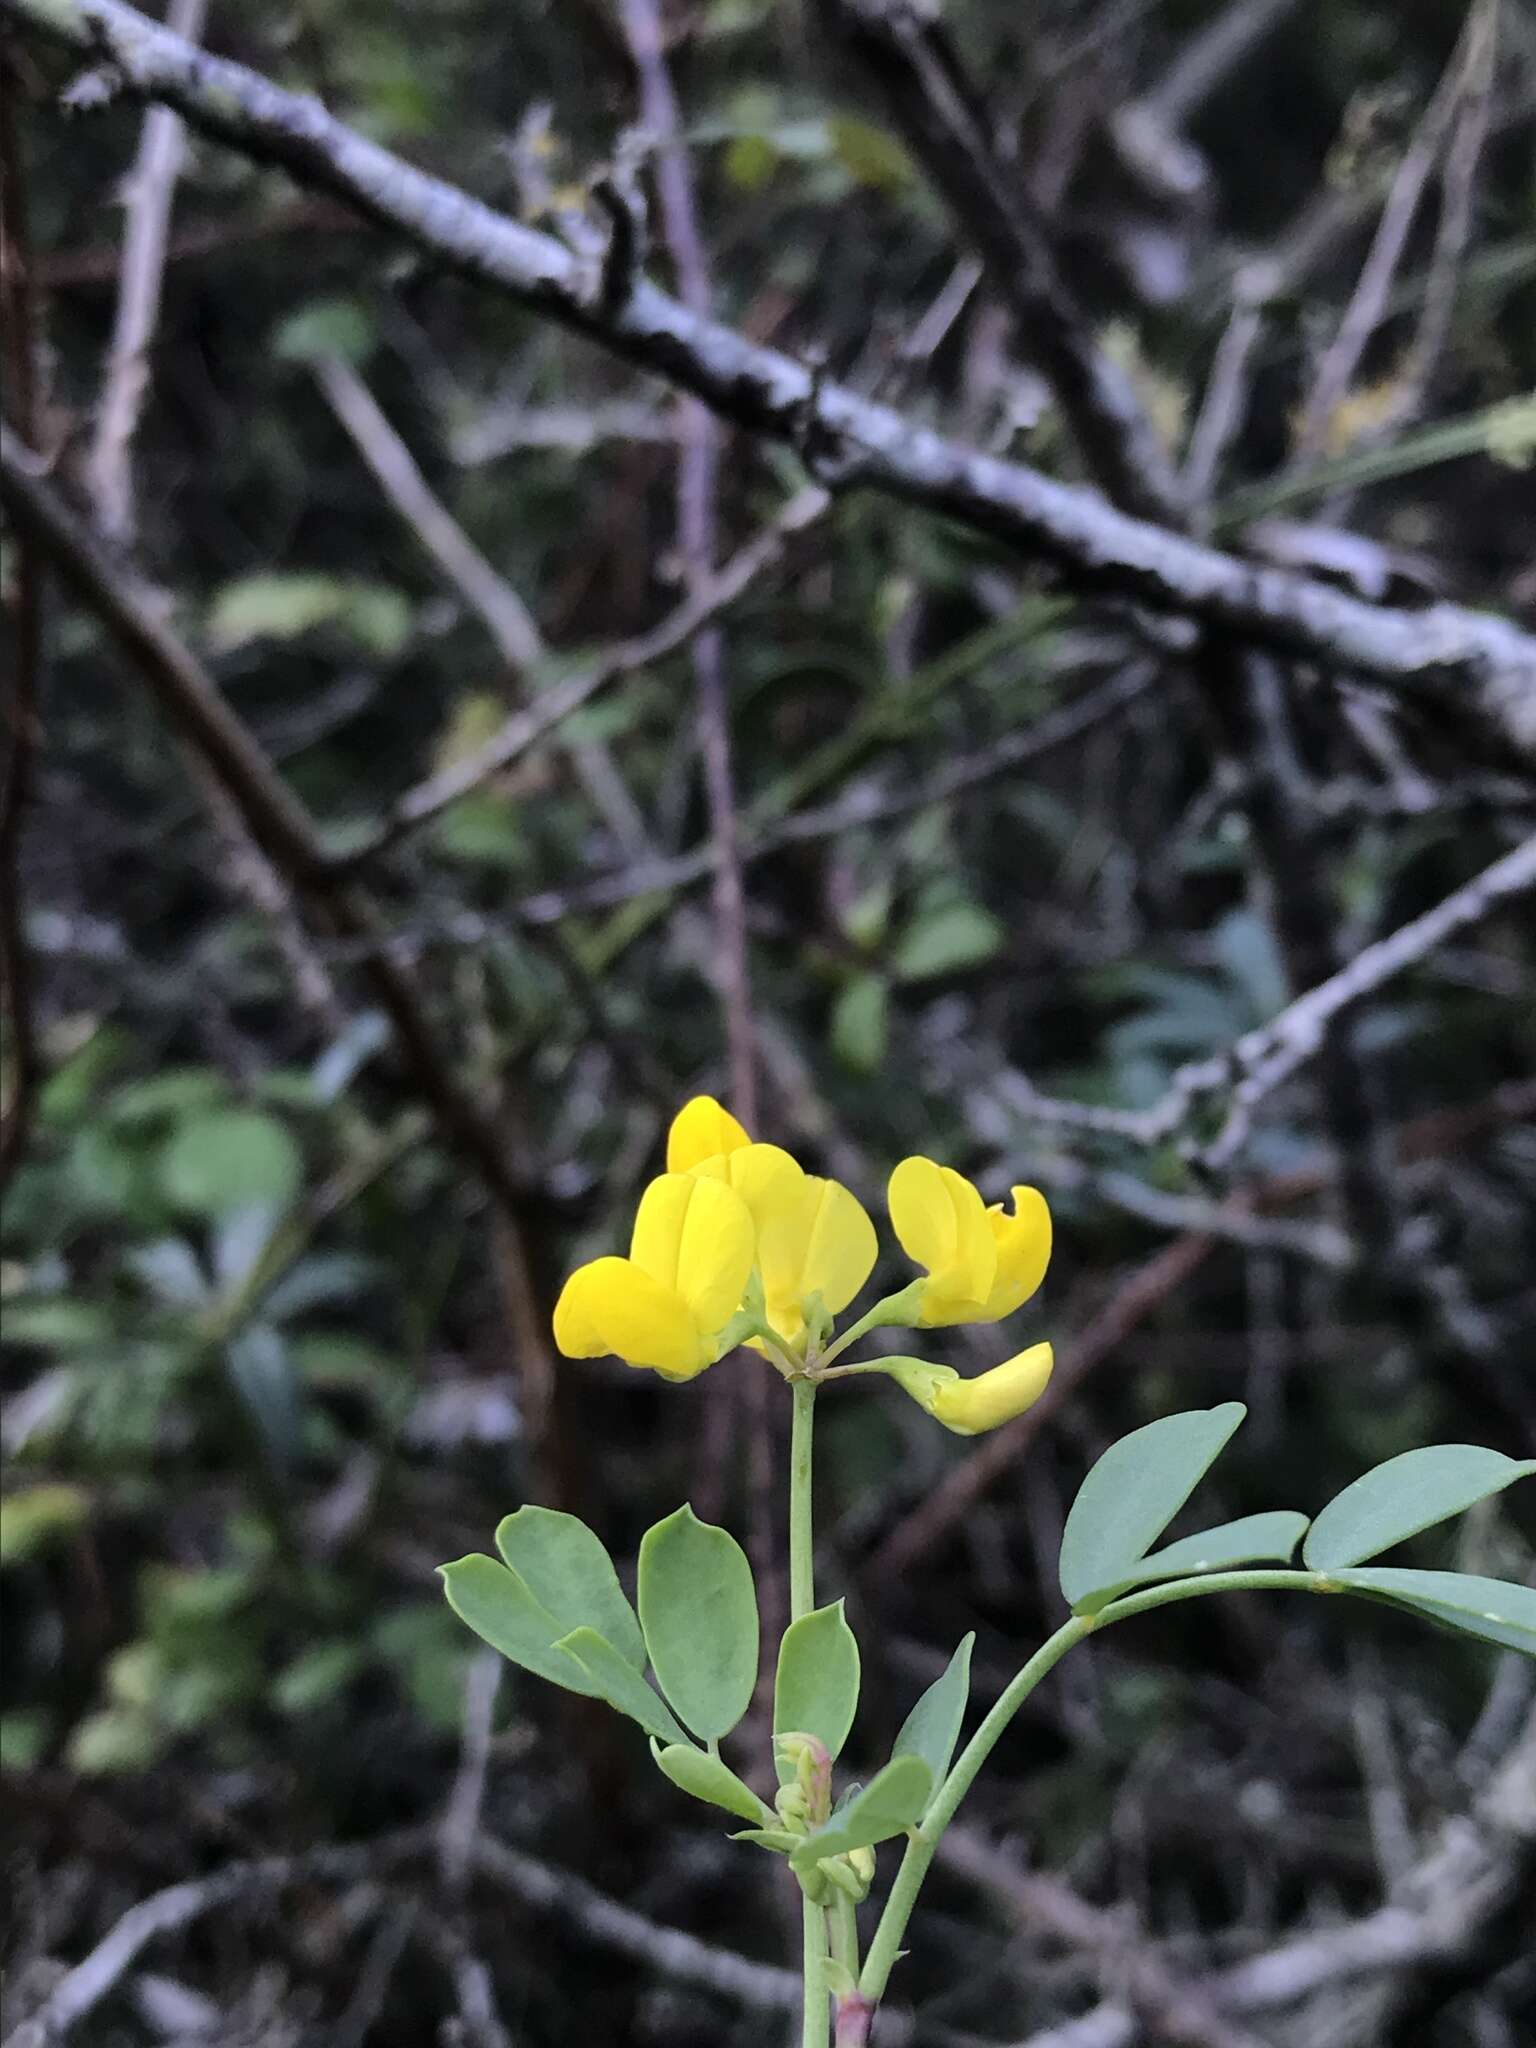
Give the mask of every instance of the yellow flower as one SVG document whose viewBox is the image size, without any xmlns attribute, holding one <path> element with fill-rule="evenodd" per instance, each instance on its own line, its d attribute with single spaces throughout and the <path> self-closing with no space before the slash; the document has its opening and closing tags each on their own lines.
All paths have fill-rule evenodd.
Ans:
<svg viewBox="0 0 1536 2048">
<path fill-rule="evenodd" d="M 865 1209 L 842 1183 L 800 1173 L 798 1184 L 782 1178 L 771 1185 L 759 1215 L 757 1261 L 763 1284 L 770 1327 L 791 1344 L 805 1331 L 807 1301 L 819 1294 L 823 1308 L 834 1315 L 846 1307 L 867 1281 L 878 1254 L 875 1230 Z"/>
<path fill-rule="evenodd" d="M 691 1099 L 675 1116 L 669 1129 L 667 1149 L 667 1171 L 674 1174 L 688 1172 L 703 1162 L 750 1145 L 748 1133 L 734 1116 L 712 1097 L 698 1096 Z"/>
<path fill-rule="evenodd" d="M 961 1378 L 952 1368 L 929 1365 L 916 1359 L 892 1359 L 882 1367 L 928 1412 L 953 1432 L 967 1437 L 995 1429 L 1031 1408 L 1045 1390 L 1054 1365 L 1052 1345 L 1042 1342 L 972 1379 Z"/>
<path fill-rule="evenodd" d="M 1044 1197 L 1034 1187 L 1014 1187 L 1012 1215 L 999 1204 L 986 1207 L 974 1185 L 954 1170 L 917 1155 L 900 1162 L 889 1180 L 888 1203 L 894 1231 L 903 1249 L 929 1276 L 922 1286 L 915 1320 L 923 1327 L 997 1321 L 1013 1312 L 1036 1291 L 1044 1277 L 1051 1251 L 1051 1220 Z"/>
<path fill-rule="evenodd" d="M 739 1122 L 710 1097 L 697 1097 L 673 1120 L 668 1139 L 668 1168 L 724 1182 L 741 1197 L 752 1217 L 756 1235 L 756 1265 L 762 1279 L 769 1326 L 789 1345 L 805 1331 L 805 1306 L 811 1294 L 819 1294 L 824 1308 L 833 1315 L 846 1307 L 867 1281 L 877 1255 L 876 1233 L 865 1209 L 841 1183 L 809 1175 L 787 1151 L 770 1144 L 753 1142 Z"/>
<path fill-rule="evenodd" d="M 634 1366 L 653 1368 L 670 1379 L 688 1380 L 716 1361 L 722 1334 L 739 1305 L 754 1259 L 754 1225 L 747 1203 L 724 1180 L 670 1172 L 651 1182 L 638 1206 L 629 1258 L 603 1257 L 580 1268 L 566 1281 L 554 1313 L 554 1336 L 559 1350 L 568 1357 L 592 1357 L 612 1353 Z"/>
</svg>

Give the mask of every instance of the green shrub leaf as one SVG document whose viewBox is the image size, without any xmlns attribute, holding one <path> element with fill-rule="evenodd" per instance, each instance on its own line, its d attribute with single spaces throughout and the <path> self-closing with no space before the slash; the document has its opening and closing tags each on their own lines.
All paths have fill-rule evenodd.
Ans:
<svg viewBox="0 0 1536 2048">
<path fill-rule="evenodd" d="M 822 1742 L 833 1760 L 839 1754 L 853 1721 L 859 1696 L 860 1661 L 857 1643 L 840 1602 L 813 1611 L 790 1625 L 782 1640 L 776 1674 L 774 1714 L 774 1734 L 806 1733 Z M 781 1759 L 779 1769 L 782 1782 L 794 1773 Z"/>
<path fill-rule="evenodd" d="M 725 1530 L 699 1521 L 687 1504 L 646 1532 L 639 1549 L 638 1604 L 645 1645 L 663 1691 L 680 1718 L 701 1738 L 712 1741 L 728 1733 L 747 1711 L 758 1675 L 759 1621 L 751 1567 L 739 1544 Z"/>
<path fill-rule="evenodd" d="M 534 1597 L 521 1578 L 506 1566 L 483 1554 L 473 1554 L 439 1567 L 449 1605 L 471 1629 L 511 1661 L 554 1684 L 589 1697 L 604 1696 L 577 1661 L 555 1648 L 562 1636 L 568 1633 Z"/>
<path fill-rule="evenodd" d="M 948 1771 L 968 1700 L 970 1662 L 975 1633 L 968 1633 L 955 1651 L 944 1673 L 923 1693 L 904 1722 L 893 1747 L 893 1758 L 908 1755 L 918 1756 L 929 1769 L 934 1791 L 941 1785 Z"/>
<path fill-rule="evenodd" d="M 1133 1587 L 1168 1579 L 1263 1563 L 1288 1563 L 1308 1525 L 1308 1516 L 1296 1511 L 1270 1511 L 1247 1516 L 1182 1539 L 1150 1555 L 1115 1584 L 1097 1589 L 1078 1603 L 1079 1611 L 1094 1611 Z"/>
<path fill-rule="evenodd" d="M 1311 1568 L 1330 1572 L 1361 1563 L 1509 1486 L 1517 1479 L 1536 1473 L 1536 1459 L 1518 1461 L 1493 1450 L 1470 1445 L 1437 1445 L 1411 1450 L 1386 1461 L 1352 1483 L 1321 1512 L 1311 1526 L 1304 1549 L 1304 1562 Z"/>
<path fill-rule="evenodd" d="M 809 1871 L 821 1859 L 874 1845 L 916 1824 L 933 1791 L 933 1780 L 927 1764 L 915 1754 L 893 1758 L 866 1787 L 857 1792 L 831 1819 L 804 1839 L 791 1855 L 791 1866 L 798 1871 Z"/>
<path fill-rule="evenodd" d="M 1451 1629 L 1536 1658 L 1536 1588 L 1473 1575 L 1450 1572 L 1382 1567 L 1332 1569 L 1328 1576 L 1348 1590 L 1370 1595 L 1412 1610 Z"/>
<path fill-rule="evenodd" d="M 1182 1507 L 1246 1415 L 1244 1404 L 1236 1402 L 1161 1418 L 1138 1429 L 1110 1447 L 1089 1471 L 1068 1515 L 1060 1557 L 1060 1585 L 1067 1602 L 1076 1611 L 1106 1588 L 1122 1582 L 1144 1559 L 1149 1548 Z"/>
<path fill-rule="evenodd" d="M 645 1671 L 645 1649 L 638 1620 L 622 1589 L 608 1553 L 595 1533 L 574 1515 L 527 1504 L 499 1522 L 495 1540 L 502 1557 L 556 1624 L 556 1637 L 583 1626 L 596 1630 L 636 1671 Z"/>
<path fill-rule="evenodd" d="M 754 1824 L 773 1823 L 776 1815 L 718 1757 L 698 1750 L 690 1744 L 664 1747 L 653 1742 L 652 1753 L 657 1766 L 670 1781 L 695 1798 L 723 1809 Z"/>
<path fill-rule="evenodd" d="M 574 1660 L 608 1704 L 639 1723 L 647 1732 L 669 1744 L 687 1745 L 687 1736 L 644 1676 L 595 1629 L 582 1625 L 559 1640 L 557 1650 Z"/>
<path fill-rule="evenodd" d="M 185 1117 L 160 1156 L 160 1180 L 166 1196 L 178 1207 L 202 1215 L 217 1215 L 256 1204 L 281 1209 L 291 1203 L 302 1181 L 302 1161 L 297 1147 L 282 1124 L 262 1113 L 233 1110 L 212 1110 Z"/>
</svg>

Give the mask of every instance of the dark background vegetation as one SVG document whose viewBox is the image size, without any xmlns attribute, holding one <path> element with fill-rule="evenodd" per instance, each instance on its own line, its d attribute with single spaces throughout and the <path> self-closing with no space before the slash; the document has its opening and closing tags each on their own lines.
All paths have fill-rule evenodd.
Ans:
<svg viewBox="0 0 1536 2048">
<path fill-rule="evenodd" d="M 1504 902 L 1367 995 L 1215 1171 L 1189 1158 L 1226 1098 L 1147 1145 L 1046 1111 L 1036 1095 L 1133 1111 L 1366 947 L 1462 887 L 1531 830 L 1531 775 L 1472 729 L 1322 663 L 1251 661 L 1221 699 L 1189 638 L 928 511 L 849 490 L 725 614 L 718 650 L 741 831 L 862 791 L 885 815 L 785 843 L 747 864 L 741 916 L 706 874 L 624 896 L 641 860 L 707 845 L 723 814 L 708 788 L 710 645 L 640 666 L 367 872 L 383 924 L 482 1132 L 477 1156 L 397 1055 L 359 944 L 268 860 L 90 608 L 46 582 L 41 735 L 11 894 L 32 975 L 5 1039 L 20 1148 L 5 1200 L 4 1780 L 10 2027 L 139 1899 L 224 1873 L 228 1890 L 141 1953 L 72 2034 L 102 2044 L 722 2043 L 788 2038 L 778 1979 L 722 1976 L 716 1951 L 783 1965 L 793 1929 L 781 1875 L 665 1788 L 625 1729 L 509 1670 L 495 1699 L 432 1574 L 525 1498 L 584 1512 L 620 1556 L 683 1497 L 769 1541 L 783 1405 L 744 1353 L 692 1388 L 549 1355 L 547 1315 L 563 1271 L 619 1240 L 677 1101 L 756 1086 L 755 1128 L 848 1181 L 878 1217 L 888 1167 L 911 1149 L 1051 1193 L 1059 1250 L 1044 1291 L 1008 1330 L 934 1343 L 966 1370 L 1049 1334 L 1061 1390 L 990 1464 L 879 1386 L 822 1402 L 822 1584 L 847 1586 L 866 1661 L 866 1760 L 969 1627 L 984 1701 L 1059 1616 L 1054 1541 L 1085 1464 L 1118 1433 L 1169 1410 L 1241 1396 L 1251 1417 L 1203 1499 L 1217 1513 L 1318 1504 L 1370 1462 L 1431 1438 L 1533 1448 L 1536 939 L 1528 900 Z M 699 430 L 664 386 L 197 135 L 181 166 L 124 512 L 107 503 L 96 448 L 143 106 L 56 103 L 78 66 L 12 24 L 5 32 L 9 421 L 48 457 L 50 483 L 184 640 L 338 848 L 359 842 L 406 786 L 468 752 L 575 657 L 665 617 L 690 566 L 675 537 L 679 444 Z M 1038 201 L 1090 341 L 1117 362 L 1174 455 L 1185 453 L 1236 305 L 1259 307 L 1198 524 L 1402 607 L 1443 597 L 1529 621 L 1536 590 L 1529 392 L 1536 377 L 1536 24 L 1507 4 L 1482 71 L 1464 7 L 1272 0 L 957 1 L 944 11 L 1009 177 Z M 1533 2035 L 1531 1667 L 1385 1612 L 1205 1603 L 1092 1646 L 1045 1687 L 1001 1747 L 919 1915 L 886 2036 L 936 2044 L 1198 2042 L 1213 2048 L 1521 2048 Z M 975 444 L 1083 480 L 1073 428 L 877 84 L 812 11 L 771 0 L 708 0 L 668 10 L 668 43 L 718 315 Z M 208 40 L 500 207 L 592 233 L 591 182 L 637 114 L 636 68 L 608 1 L 316 0 L 240 11 L 214 2 Z M 476 607 L 376 480 L 337 414 L 362 385 L 498 584 Z M 1309 399 L 1381 217 L 1420 152 L 1426 189 L 1346 388 L 1306 429 Z M 709 558 L 749 541 L 804 480 L 793 456 L 726 429 Z M 1419 1547 L 1422 1560 L 1528 1576 L 1536 1521 L 1513 1494 Z M 29 566 L 7 536 L 13 760 L 23 722 Z M 1032 760 L 1011 746 L 1133 669 L 1145 682 Z M 710 1945 L 641 1961 L 609 1901 Z M 963 759 L 979 774 L 952 799 L 905 808 L 925 775 Z M 1272 1993 L 1242 2002 L 1241 1965 L 1269 1957 Z M 359 1848 L 280 1877 L 260 1859 Z M 548 900 L 617 874 L 609 903 Z M 651 273 L 674 274 L 657 219 Z"/>
</svg>

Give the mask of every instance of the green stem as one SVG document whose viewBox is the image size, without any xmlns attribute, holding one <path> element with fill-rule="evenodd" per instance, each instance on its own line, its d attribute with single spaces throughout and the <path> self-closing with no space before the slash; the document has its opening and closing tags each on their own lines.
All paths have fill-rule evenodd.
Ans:
<svg viewBox="0 0 1536 2048">
<path fill-rule="evenodd" d="M 791 1622 L 800 1619 L 814 1609 L 813 1436 L 816 1389 L 814 1382 L 799 1376 L 791 1381 L 792 1401 L 789 1519 Z M 825 1908 L 803 1897 L 803 2048 L 827 2048 L 829 2025 L 829 1996 L 827 1980 L 827 1925 Z"/>
<path fill-rule="evenodd" d="M 790 1618 L 794 1622 L 810 1612 L 815 1607 L 812 1491 L 814 1410 L 817 1387 L 813 1381 L 798 1377 L 791 1382 L 793 1403 L 792 1420 L 789 1520 L 790 1565 Z"/>
<path fill-rule="evenodd" d="M 828 1927 L 832 1957 L 856 1980 L 859 1968 L 857 1922 L 854 1901 L 845 1893 L 836 1891 L 827 1909 Z"/>
<path fill-rule="evenodd" d="M 829 1998 L 826 1969 L 827 1939 L 825 1909 L 803 1895 L 803 2011 L 802 2040 L 803 2048 L 827 2048 L 829 2025 Z"/>
<path fill-rule="evenodd" d="M 909 1284 L 895 1294 L 881 1299 L 836 1339 L 821 1356 L 818 1373 L 867 1333 L 876 1328 L 894 1325 L 910 1325 L 918 1314 L 926 1282 L 920 1279 Z"/>
<path fill-rule="evenodd" d="M 920 1889 L 944 1831 L 984 1763 L 1011 1720 L 1036 1687 L 1075 1644 L 1112 1623 L 1183 1600 L 1223 1591 L 1296 1589 L 1320 1592 L 1336 1590 L 1325 1575 L 1286 1569 L 1259 1569 L 1216 1573 L 1141 1590 L 1111 1603 L 1094 1615 L 1073 1616 L 1035 1652 L 999 1698 L 954 1765 L 919 1828 L 913 1830 L 860 1976 L 860 1990 L 875 2004 L 883 1996 Z"/>
</svg>

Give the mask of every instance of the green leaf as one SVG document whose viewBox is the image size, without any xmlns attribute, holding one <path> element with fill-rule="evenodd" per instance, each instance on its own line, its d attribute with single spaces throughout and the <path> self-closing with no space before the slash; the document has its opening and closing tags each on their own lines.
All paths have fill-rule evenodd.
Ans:
<svg viewBox="0 0 1536 2048">
<path fill-rule="evenodd" d="M 1451 1629 L 1536 1658 L 1536 1588 L 1479 1576 L 1450 1572 L 1382 1567 L 1329 1570 L 1329 1578 L 1348 1590 L 1371 1595 L 1412 1610 Z"/>
<path fill-rule="evenodd" d="M 927 1763 L 914 1754 L 894 1758 L 820 1828 L 804 1838 L 791 1855 L 791 1866 L 797 1871 L 808 1871 L 824 1858 L 874 1845 L 916 1824 L 931 1795 L 934 1783 Z"/>
<path fill-rule="evenodd" d="M 23 1487 L 0 1498 L 0 1567 L 23 1563 L 68 1540 L 85 1525 L 90 1513 L 90 1499 L 81 1488 L 65 1483 L 55 1482 Z"/>
<path fill-rule="evenodd" d="M 576 1660 L 556 1649 L 557 1642 L 570 1631 L 556 1622 L 516 1573 L 484 1554 L 473 1554 L 439 1567 L 448 1603 L 464 1622 L 494 1648 L 519 1666 L 564 1688 L 589 1697 L 603 1697 L 599 1689 Z"/>
<path fill-rule="evenodd" d="M 382 658 L 397 653 L 410 633 L 411 617 L 409 602 L 400 592 L 385 586 L 310 573 L 274 572 L 242 578 L 222 588 L 207 620 L 209 640 L 218 652 L 232 652 L 260 639 L 295 639 L 326 626 L 345 632 L 370 652 Z"/>
<path fill-rule="evenodd" d="M 645 1648 L 637 1618 L 622 1589 L 608 1553 L 595 1533 L 574 1515 L 527 1504 L 499 1522 L 495 1540 L 502 1557 L 555 1622 L 557 1635 L 585 1625 L 599 1632 L 637 1672 L 645 1669 Z"/>
<path fill-rule="evenodd" d="M 108 1775 L 142 1770 L 156 1761 L 166 1746 L 169 1736 L 147 1714 L 136 1708 L 108 1708 L 87 1715 L 74 1729 L 66 1751 L 71 1768 L 84 1775 Z"/>
<path fill-rule="evenodd" d="M 1159 1419 L 1138 1429 L 1109 1448 L 1090 1470 L 1068 1515 L 1060 1557 L 1060 1585 L 1068 1604 L 1076 1611 L 1105 1588 L 1124 1581 L 1186 1501 L 1246 1415 L 1243 1403 L 1227 1403 L 1212 1409 L 1189 1411 Z"/>
<path fill-rule="evenodd" d="M 859 185 L 896 190 L 912 185 L 914 176 L 912 161 L 895 137 L 886 130 L 855 117 L 839 115 L 829 119 L 828 130 L 836 157 Z"/>
<path fill-rule="evenodd" d="M 638 1722 L 650 1734 L 670 1744 L 687 1745 L 687 1736 L 642 1674 L 595 1629 L 583 1625 L 562 1638 L 556 1647 L 579 1665 L 608 1704 Z"/>
<path fill-rule="evenodd" d="M 347 1638 L 320 1643 L 302 1653 L 273 1679 L 269 1695 L 278 1712 L 297 1715 L 313 1712 L 335 1701 L 361 1670 L 365 1661 L 364 1646 Z"/>
<path fill-rule="evenodd" d="M 1536 1459 L 1517 1461 L 1493 1450 L 1470 1445 L 1438 1445 L 1411 1450 L 1384 1462 L 1354 1482 L 1323 1509 L 1310 1528 L 1303 1554 L 1309 1568 L 1330 1572 L 1359 1563 L 1501 1491 L 1517 1479 L 1536 1473 Z"/>
<path fill-rule="evenodd" d="M 160 1156 L 160 1180 L 166 1196 L 179 1207 L 204 1216 L 261 1204 L 281 1209 L 291 1203 L 302 1181 L 303 1167 L 299 1149 L 282 1124 L 257 1112 L 217 1110 L 192 1115 L 182 1122 Z"/>
<path fill-rule="evenodd" d="M 839 1755 L 853 1721 L 859 1696 L 860 1660 L 856 1639 L 846 1620 L 842 1601 L 817 1609 L 791 1624 L 782 1639 L 775 1682 L 774 1734 L 806 1733 L 822 1742 L 833 1760 Z M 780 1760 L 780 1781 L 786 1781 L 793 1771 Z"/>
<path fill-rule="evenodd" d="M 871 1073 L 883 1066 L 889 1042 L 889 988 L 883 977 L 873 972 L 860 974 L 841 991 L 833 1007 L 830 1029 L 831 1047 L 842 1064 L 857 1073 Z"/>
<path fill-rule="evenodd" d="M 923 912 L 910 924 L 895 950 L 891 965 L 896 978 L 909 982 L 941 977 L 975 968 L 993 958 L 1004 944 L 1005 928 L 991 912 L 977 904 L 961 902 Z"/>
<path fill-rule="evenodd" d="M 1296 1511 L 1271 1511 L 1244 1517 L 1180 1540 L 1154 1553 L 1112 1586 L 1100 1588 L 1079 1603 L 1080 1610 L 1094 1611 L 1130 1588 L 1158 1581 L 1260 1563 L 1288 1563 L 1309 1522 L 1306 1515 Z"/>
<path fill-rule="evenodd" d="M 756 1682 L 759 1650 L 759 1620 L 751 1568 L 739 1544 L 723 1529 L 701 1522 L 686 1504 L 645 1533 L 638 1554 L 638 1605 L 645 1644 L 661 1687 L 677 1713 L 698 1736 L 711 1741 L 728 1733 L 747 1711 Z"/>
<path fill-rule="evenodd" d="M 721 1808 L 753 1823 L 771 1822 L 776 1816 L 716 1755 L 699 1751 L 690 1744 L 661 1747 L 653 1742 L 652 1753 L 657 1766 L 670 1781 L 695 1798 Z"/>
<path fill-rule="evenodd" d="M 364 362 L 376 347 L 376 327 L 368 308 L 357 299 L 339 296 L 311 300 L 282 321 L 273 337 L 273 354 L 280 359 L 307 363 L 334 354 L 355 365 Z"/>
<path fill-rule="evenodd" d="M 892 1756 L 916 1755 L 928 1766 L 935 1791 L 943 1783 L 948 1771 L 968 1700 L 970 1661 L 975 1635 L 969 1632 L 957 1647 L 944 1673 L 923 1693 L 904 1722 L 893 1747 Z"/>
</svg>

